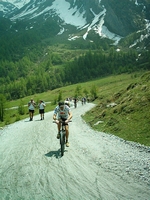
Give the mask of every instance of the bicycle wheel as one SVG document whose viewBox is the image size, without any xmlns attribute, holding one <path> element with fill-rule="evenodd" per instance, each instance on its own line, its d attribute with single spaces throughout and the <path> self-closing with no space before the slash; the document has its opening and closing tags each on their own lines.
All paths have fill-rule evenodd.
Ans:
<svg viewBox="0 0 150 200">
<path fill-rule="evenodd" d="M 60 140 L 61 152 L 61 156 L 65 155 L 64 154 L 65 146 L 65 133 L 61 132 L 60 136 Z"/>
</svg>

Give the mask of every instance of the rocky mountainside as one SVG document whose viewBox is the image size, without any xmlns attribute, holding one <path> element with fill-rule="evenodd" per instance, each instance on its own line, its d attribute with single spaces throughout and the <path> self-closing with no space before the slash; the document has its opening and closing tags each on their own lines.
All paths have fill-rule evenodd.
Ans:
<svg viewBox="0 0 150 200">
<path fill-rule="evenodd" d="M 12 25 L 9 29 L 10 31 L 17 22 L 25 21 L 28 25 L 23 29 L 25 30 L 37 28 L 40 22 L 41 23 L 45 24 L 46 21 L 53 20 L 58 29 L 53 29 L 57 32 L 54 32 L 55 35 L 62 35 L 68 33 L 68 40 L 74 40 L 80 38 L 86 40 L 91 32 L 97 35 L 101 38 L 108 38 L 114 40 L 117 44 L 120 39 L 129 35 L 140 31 L 142 33 L 137 37 L 141 38 L 141 34 L 145 39 L 149 38 L 150 30 L 150 22 L 149 24 L 150 16 L 150 1 L 148 0 L 86 0 L 22 0 L 18 1 L 14 0 L 2 0 L 0 3 L 0 14 L 1 18 L 6 18 L 11 20 Z"/>
</svg>

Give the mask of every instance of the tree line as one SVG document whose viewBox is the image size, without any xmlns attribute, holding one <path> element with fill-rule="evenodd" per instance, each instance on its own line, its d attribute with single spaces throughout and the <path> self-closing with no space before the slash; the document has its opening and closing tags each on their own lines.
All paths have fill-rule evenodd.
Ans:
<svg viewBox="0 0 150 200">
<path fill-rule="evenodd" d="M 17 62 L 1 61 L 0 64 L 0 93 L 5 95 L 6 99 L 9 100 L 18 99 L 30 95 L 43 92 L 71 84 L 73 84 L 90 80 L 97 78 L 106 76 L 114 74 L 129 73 L 139 70 L 150 70 L 150 57 L 149 52 L 145 52 L 139 56 L 137 52 L 133 50 L 126 52 L 116 52 L 114 48 L 111 48 L 107 53 L 100 50 L 93 51 L 89 51 L 82 55 L 72 61 L 62 64 L 62 60 L 57 56 L 53 55 L 53 60 L 52 58 L 52 54 L 49 55 L 47 60 L 36 64 L 27 57 L 23 57 L 22 59 Z M 56 63 L 57 57 L 58 59 L 59 66 L 52 64 L 54 59 Z"/>
</svg>

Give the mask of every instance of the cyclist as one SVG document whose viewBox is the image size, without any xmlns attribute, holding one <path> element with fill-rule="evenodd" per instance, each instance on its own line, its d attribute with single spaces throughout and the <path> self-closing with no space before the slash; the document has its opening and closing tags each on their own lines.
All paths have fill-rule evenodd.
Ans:
<svg viewBox="0 0 150 200">
<path fill-rule="evenodd" d="M 34 112 L 36 104 L 32 98 L 31 99 L 28 103 L 28 107 L 29 111 L 30 121 L 34 120 L 33 119 Z"/>
<path fill-rule="evenodd" d="M 65 99 L 65 103 L 64 101 L 65 105 L 67 105 L 69 108 L 70 106 L 70 102 L 66 100 Z"/>
<path fill-rule="evenodd" d="M 77 98 L 74 98 L 74 106 L 76 109 L 77 105 Z"/>
<path fill-rule="evenodd" d="M 68 143 L 69 133 L 69 128 L 68 123 L 70 119 L 71 121 L 72 115 L 72 114 L 69 106 L 65 105 L 65 102 L 59 102 L 55 109 L 54 110 L 53 119 L 56 121 L 58 128 L 57 140 L 58 139 L 60 138 L 60 131 L 61 125 L 61 121 L 64 121 L 66 125 L 65 127 L 66 133 L 66 146 L 69 147 L 69 141 Z"/>
<path fill-rule="evenodd" d="M 46 103 L 45 105 L 44 101 L 40 100 L 40 102 L 38 106 L 39 108 L 39 113 L 41 117 L 41 120 L 44 120 L 44 115 Z"/>
</svg>

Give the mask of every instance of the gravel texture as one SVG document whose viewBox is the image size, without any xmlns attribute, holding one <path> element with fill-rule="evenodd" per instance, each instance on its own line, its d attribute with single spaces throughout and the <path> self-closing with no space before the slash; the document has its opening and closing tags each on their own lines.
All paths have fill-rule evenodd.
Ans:
<svg viewBox="0 0 150 200">
<path fill-rule="evenodd" d="M 79 102 L 76 109 L 72 107 L 73 120 L 70 124 L 70 138 L 69 136 L 70 147 L 66 149 L 64 156 L 60 158 L 60 149 L 59 140 L 56 139 L 57 131 L 56 124 L 52 123 L 52 118 L 53 112 L 49 112 L 45 113 L 45 120 L 41 121 L 39 115 L 35 116 L 33 121 L 30 122 L 29 119 L 22 120 L 6 127 L 0 131 L 0 200 L 75 200 L 79 199 L 84 200 L 150 200 L 150 147 L 146 147 L 139 144 L 123 140 L 112 135 L 92 130 L 81 118 L 84 113 L 95 105 L 91 103 L 82 106 Z"/>
</svg>

